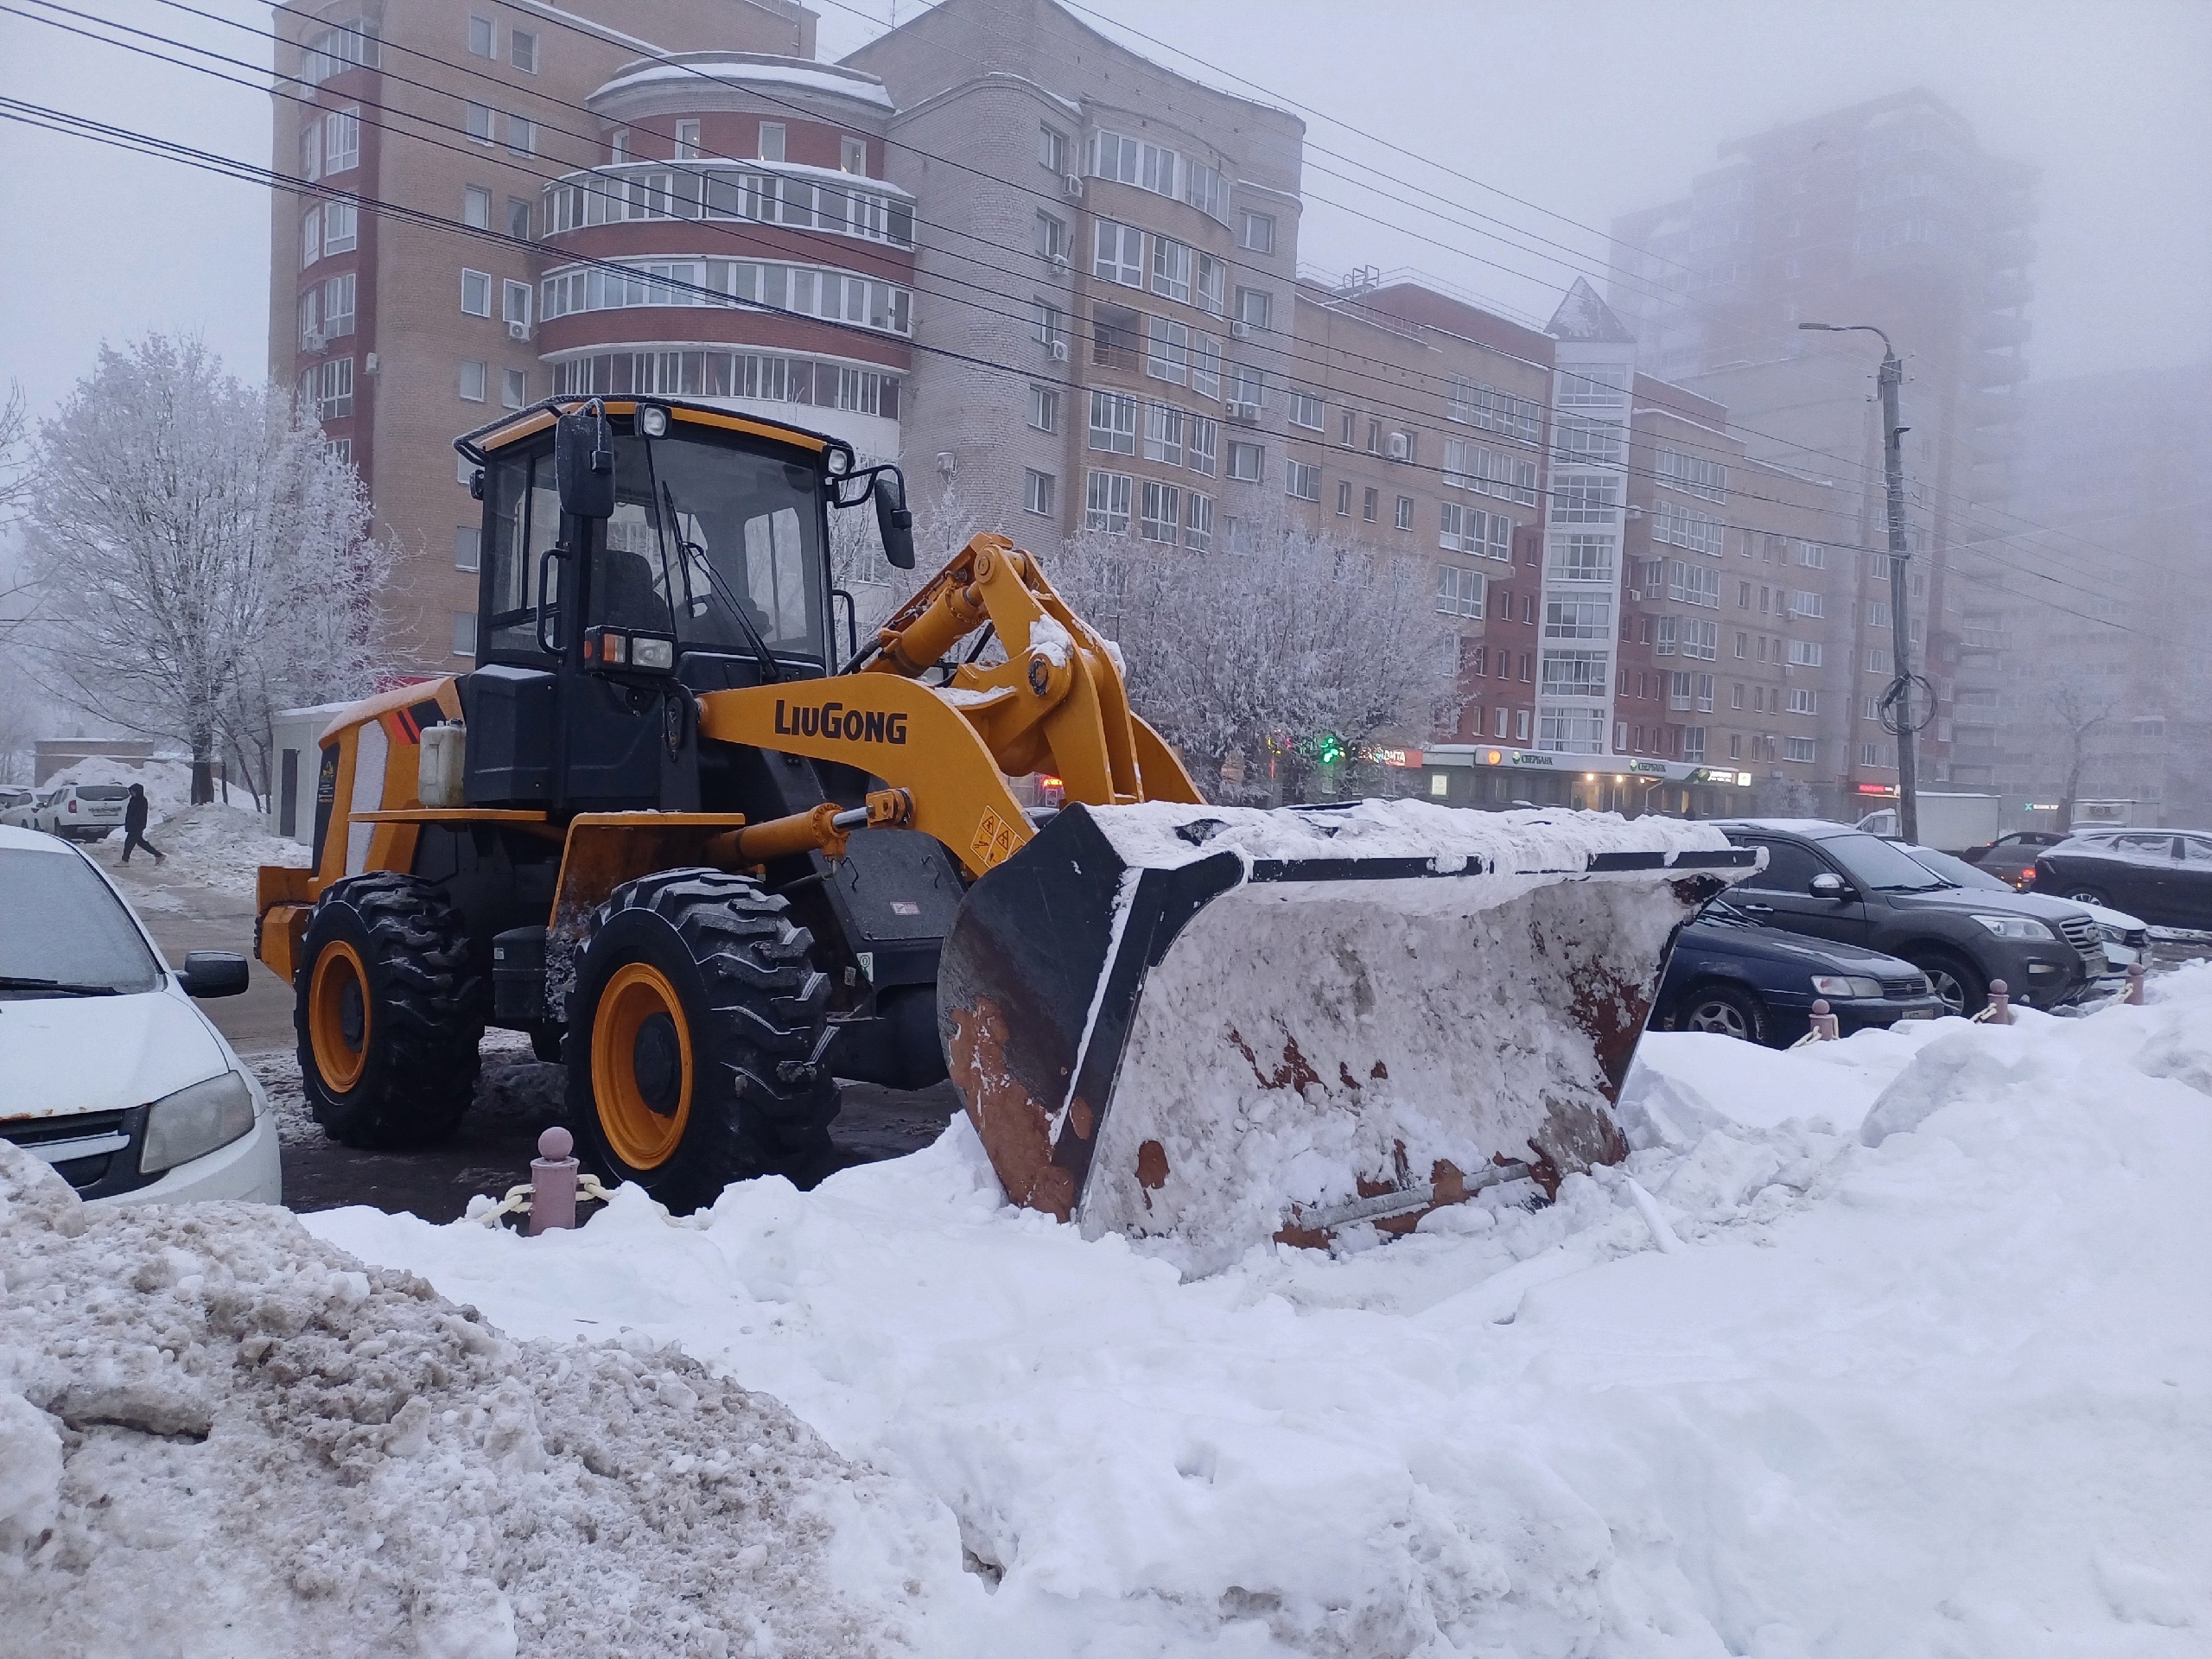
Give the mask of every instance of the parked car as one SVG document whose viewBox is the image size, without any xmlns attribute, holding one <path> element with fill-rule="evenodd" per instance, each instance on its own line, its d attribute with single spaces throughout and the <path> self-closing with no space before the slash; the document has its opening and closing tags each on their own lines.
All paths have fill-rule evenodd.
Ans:
<svg viewBox="0 0 2212 1659">
<path fill-rule="evenodd" d="M 1846 944 L 1816 942 L 1760 924 L 1724 899 L 1710 903 L 1679 935 L 1656 1001 L 1652 1023 L 1656 1028 L 1712 1033 L 1783 1048 L 1807 1033 L 1814 1001 L 1826 1000 L 1844 1033 L 1938 1016 L 1946 1011 L 1924 974 L 1904 960 Z"/>
<path fill-rule="evenodd" d="M 2128 968 L 2140 962 L 2148 966 L 2150 941 L 2148 926 L 2141 919 L 2122 912 L 2069 898 L 2065 902 L 2085 912 L 2097 925 L 2103 967 L 2091 963 L 2092 978 L 2100 981 L 2099 990 L 2124 988 Z M 1965 890 L 2022 896 L 2008 883 L 1957 856 L 1910 843 L 1896 843 L 1923 865 Z"/>
<path fill-rule="evenodd" d="M 2169 830 L 2121 830 L 2081 834 L 2041 853 L 2033 867 L 2031 887 L 2035 893 L 2123 909 L 2155 925 L 2194 929 L 2212 928 L 2212 834 Z"/>
<path fill-rule="evenodd" d="M 130 791 L 126 785 L 61 785 L 42 799 L 29 826 L 70 840 L 95 841 L 124 826 Z"/>
<path fill-rule="evenodd" d="M 242 955 L 192 951 L 174 972 L 118 892 L 84 854 L 43 833 L 0 827 L 0 893 L 7 895 L 8 925 L 0 930 L 0 1136 L 47 1160 L 89 1202 L 118 1205 L 221 1198 L 281 1202 L 282 1185 L 276 1122 L 264 1091 L 193 999 L 245 992 L 250 968 Z"/>
<path fill-rule="evenodd" d="M 2018 888 L 2041 851 L 2068 839 L 2063 832 L 2044 830 L 2022 830 L 2001 835 L 1992 842 L 1966 849 L 1960 856 L 1967 861 Z"/>
<path fill-rule="evenodd" d="M 32 789 L 16 786 L 0 787 L 0 824 L 12 824 L 27 828 L 31 827 L 29 816 L 37 801 L 37 792 Z"/>
<path fill-rule="evenodd" d="M 1719 824 L 1734 844 L 1764 848 L 1768 866 L 1732 891 L 1730 903 L 1755 919 L 1789 931 L 1900 957 L 1928 975 L 1949 1012 L 1971 1015 L 1986 1006 L 1990 981 L 2003 978 L 2013 1000 L 2044 1009 L 2061 1005 L 2090 987 L 2092 962 L 2101 969 L 2101 943 L 2094 923 L 2079 908 L 2039 898 L 1962 890 L 1916 861 L 1896 845 L 1840 823 L 1814 820 L 1742 820 Z"/>
</svg>

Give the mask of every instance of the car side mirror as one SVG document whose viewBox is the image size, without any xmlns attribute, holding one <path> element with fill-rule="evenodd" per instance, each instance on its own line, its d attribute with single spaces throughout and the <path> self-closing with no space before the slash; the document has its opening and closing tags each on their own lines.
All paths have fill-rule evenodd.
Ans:
<svg viewBox="0 0 2212 1659">
<path fill-rule="evenodd" d="M 615 472 L 611 433 L 601 404 L 595 400 L 581 410 L 558 416 L 556 427 L 556 473 L 557 491 L 563 512 L 579 519 L 602 520 L 612 518 L 615 507 Z"/>
<path fill-rule="evenodd" d="M 893 567 L 907 570 L 915 568 L 916 556 L 912 531 L 912 515 L 904 503 L 903 479 L 894 488 L 891 474 L 879 474 L 873 483 L 872 493 L 880 540 L 887 560 Z"/>
<path fill-rule="evenodd" d="M 1808 891 L 1814 897 L 1834 899 L 1841 899 L 1850 895 L 1852 890 L 1840 876 L 1831 873 L 1821 873 L 1812 877 L 1808 883 Z"/>
<path fill-rule="evenodd" d="M 182 970 L 176 976 L 180 987 L 195 1000 L 241 995 L 250 988 L 248 959 L 242 954 L 219 951 L 193 951 L 187 953 Z"/>
</svg>

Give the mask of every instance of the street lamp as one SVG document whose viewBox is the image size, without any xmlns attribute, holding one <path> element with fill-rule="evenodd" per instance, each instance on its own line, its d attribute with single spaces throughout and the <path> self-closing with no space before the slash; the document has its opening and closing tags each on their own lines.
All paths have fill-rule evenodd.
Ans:
<svg viewBox="0 0 2212 1659">
<path fill-rule="evenodd" d="M 1800 322 L 1801 331 L 1872 333 L 1881 339 L 1885 351 L 1877 378 L 1883 415 L 1895 676 L 1882 698 L 1883 724 L 1897 735 L 1900 830 L 1906 842 L 1917 842 L 1916 736 L 1918 728 L 1913 715 L 1906 563 L 1909 556 L 1905 529 L 1902 462 L 1899 403 L 1903 366 L 1885 332 L 1872 325 L 1839 325 L 1824 322 Z"/>
</svg>

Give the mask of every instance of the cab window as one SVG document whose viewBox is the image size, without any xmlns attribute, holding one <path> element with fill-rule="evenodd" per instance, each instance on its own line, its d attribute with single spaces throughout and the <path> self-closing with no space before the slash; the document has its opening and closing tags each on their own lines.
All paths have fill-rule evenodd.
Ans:
<svg viewBox="0 0 2212 1659">
<path fill-rule="evenodd" d="M 1808 849 L 1795 842 L 1756 841 L 1747 844 L 1765 849 L 1770 857 L 1765 869 L 1751 876 L 1742 885 L 1745 888 L 1803 894 L 1809 891 L 1809 882 L 1815 875 L 1830 873 L 1826 864 Z"/>
</svg>

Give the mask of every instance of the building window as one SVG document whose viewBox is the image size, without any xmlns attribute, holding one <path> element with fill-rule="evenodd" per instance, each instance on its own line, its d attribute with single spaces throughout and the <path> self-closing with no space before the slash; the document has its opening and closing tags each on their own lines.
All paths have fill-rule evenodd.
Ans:
<svg viewBox="0 0 2212 1659">
<path fill-rule="evenodd" d="M 846 135 L 841 137 L 840 149 L 840 170 L 849 175 L 864 176 L 868 174 L 867 145 L 865 139 L 856 136 Z"/>
<path fill-rule="evenodd" d="M 480 403 L 486 400 L 488 374 L 487 365 L 480 360 L 464 360 L 460 364 L 459 396 L 462 400 Z"/>
<path fill-rule="evenodd" d="M 475 142 L 488 146 L 493 142 L 493 111 L 487 106 L 471 102 L 466 105 L 466 130 L 468 137 Z"/>
<path fill-rule="evenodd" d="M 1618 465 L 1623 458 L 1624 429 L 1621 423 L 1587 416 L 1562 416 L 1555 422 L 1553 436 L 1553 453 L 1561 461 L 1573 465 Z"/>
<path fill-rule="evenodd" d="M 1379 511 L 1379 489 L 1369 487 L 1363 491 L 1362 517 L 1363 521 L 1372 523 L 1376 521 Z"/>
<path fill-rule="evenodd" d="M 1414 501 L 1413 498 L 1402 495 L 1396 498 L 1393 527 L 1401 531 L 1410 531 L 1414 526 Z"/>
<path fill-rule="evenodd" d="M 1656 450 L 1655 470 L 1660 485 L 1683 490 L 1709 500 L 1720 501 L 1726 496 L 1727 472 L 1725 463 L 1690 454 L 1668 447 L 1660 447 Z"/>
<path fill-rule="evenodd" d="M 1187 464 L 1192 470 L 1207 477 L 1214 477 L 1217 468 L 1217 448 L 1218 423 L 1209 417 L 1193 415 L 1185 419 Z"/>
<path fill-rule="evenodd" d="M 1033 429 L 1046 433 L 1056 433 L 1059 429 L 1059 391 L 1052 388 L 1031 385 L 1028 397 L 1028 425 Z"/>
<path fill-rule="evenodd" d="M 321 255 L 321 215 L 320 207 L 308 207 L 302 217 L 302 268 L 312 265 Z"/>
<path fill-rule="evenodd" d="M 1246 365 L 1232 365 L 1230 369 L 1226 401 L 1230 413 L 1249 417 L 1257 416 L 1265 407 L 1265 376 L 1259 368 Z"/>
<path fill-rule="evenodd" d="M 1195 257 L 1194 302 L 1202 309 L 1216 316 L 1224 315 L 1225 286 L 1224 266 L 1222 261 L 1211 255 L 1201 253 Z"/>
<path fill-rule="evenodd" d="M 1232 480 L 1257 482 L 1263 477 L 1264 447 L 1258 444 L 1232 441 L 1227 446 L 1226 476 Z"/>
<path fill-rule="evenodd" d="M 465 315 L 488 318 L 491 314 L 493 279 L 488 274 L 465 269 L 461 274 L 461 309 Z"/>
<path fill-rule="evenodd" d="M 1351 512 L 1352 486 L 1349 480 L 1340 480 L 1338 488 L 1336 510 L 1338 516 L 1349 517 Z M 1453 539 L 1448 545 L 1457 548 L 1456 534 Z"/>
<path fill-rule="evenodd" d="M 1888 651 L 1878 648 L 1867 648 L 1865 657 L 1866 671 L 1870 673 L 1886 674 L 1891 671 L 1891 655 Z"/>
<path fill-rule="evenodd" d="M 1707 755 L 1707 728 L 1702 727 L 1685 727 L 1682 731 L 1681 752 L 1683 760 L 1688 762 L 1703 763 Z"/>
<path fill-rule="evenodd" d="M 1451 565 L 1439 565 L 1440 582 L 1436 609 L 1442 613 L 1478 619 L 1484 617 L 1485 580 L 1482 575 Z"/>
<path fill-rule="evenodd" d="M 509 280 L 503 283 L 502 300 L 502 320 L 511 325 L 526 329 L 530 321 L 533 290 L 530 283 Z"/>
<path fill-rule="evenodd" d="M 1810 738 L 1790 736 L 1784 738 L 1783 746 L 1784 760 L 1795 762 L 1810 763 L 1815 760 L 1816 751 L 1815 741 Z"/>
<path fill-rule="evenodd" d="M 1530 740 L 1532 718 L 1530 709 L 1524 707 L 1515 711 L 1515 741 L 1524 743 Z M 1522 677 L 1525 681 L 1529 677 L 1525 672 Z M 1501 711 L 1501 728 L 1503 725 L 1503 711 Z"/>
<path fill-rule="evenodd" d="M 521 409 L 529 403 L 528 390 L 528 370 L 512 367 L 505 372 L 503 399 L 504 406 L 509 409 Z"/>
<path fill-rule="evenodd" d="M 322 127 L 321 123 L 310 114 L 299 134 L 300 177 L 311 181 L 321 176 L 321 144 Z"/>
<path fill-rule="evenodd" d="M 1038 153 L 1039 164 L 1057 175 L 1065 175 L 1069 170 L 1067 164 L 1067 135 L 1048 124 L 1040 124 Z"/>
<path fill-rule="evenodd" d="M 1213 504 L 1211 498 L 1194 492 L 1186 492 L 1185 498 L 1185 523 L 1184 544 L 1193 550 L 1205 551 L 1210 550 L 1212 537 Z"/>
<path fill-rule="evenodd" d="M 1239 286 L 1236 293 L 1236 319 L 1249 330 L 1267 331 L 1270 327 L 1272 310 L 1272 294 L 1267 290 Z"/>
<path fill-rule="evenodd" d="M 1177 302 L 1188 302 L 1192 296 L 1192 251 L 1188 245 L 1161 236 L 1154 237 L 1151 282 L 1151 291 Z"/>
<path fill-rule="evenodd" d="M 1151 404 L 1146 406 L 1142 454 L 1146 459 L 1179 467 L 1184 463 L 1183 434 L 1185 417 L 1180 410 L 1165 404 Z"/>
<path fill-rule="evenodd" d="M 352 202 L 333 201 L 324 205 L 322 251 L 325 256 L 355 251 L 358 245 L 358 206 Z"/>
<path fill-rule="evenodd" d="M 493 195 L 489 189 L 471 186 L 464 189 L 463 217 L 465 225 L 474 228 L 490 229 L 492 221 Z"/>
<path fill-rule="evenodd" d="M 1094 277 L 1134 288 L 1144 287 L 1142 232 L 1135 227 L 1102 219 L 1095 223 Z"/>
<path fill-rule="evenodd" d="M 467 19 L 467 35 L 468 49 L 472 54 L 488 59 L 496 56 L 494 23 L 490 17 L 471 13 Z"/>
<path fill-rule="evenodd" d="M 1319 467 L 1287 458 L 1285 464 L 1285 485 L 1287 495 L 1295 499 L 1310 501 L 1319 501 L 1320 476 Z"/>
<path fill-rule="evenodd" d="M 1090 395 L 1089 448 L 1127 454 L 1135 454 L 1137 410 L 1135 397 L 1103 391 L 1093 391 Z"/>
<path fill-rule="evenodd" d="M 321 286 L 321 334 L 326 340 L 353 334 L 355 326 L 357 275 L 349 271 L 326 280 Z"/>
<path fill-rule="evenodd" d="M 349 357 L 327 361 L 321 365 L 319 391 L 320 418 L 325 422 L 348 417 L 353 413 L 353 360 Z"/>
<path fill-rule="evenodd" d="M 510 29 L 510 60 L 512 67 L 525 73 L 535 73 L 537 69 L 537 39 L 534 32 L 514 29 Z"/>
<path fill-rule="evenodd" d="M 477 648 L 477 619 L 474 613 L 457 613 L 453 617 L 453 654 L 474 658 Z"/>
<path fill-rule="evenodd" d="M 1185 325 L 1158 317 L 1147 318 L 1147 350 L 1146 372 L 1148 376 L 1180 385 L 1185 382 L 1188 372 L 1190 329 Z"/>
<path fill-rule="evenodd" d="M 322 171 L 326 175 L 351 170 L 359 163 L 360 123 L 358 105 L 348 109 L 330 113 L 323 119 Z"/>
<path fill-rule="evenodd" d="M 616 129 L 609 137 L 609 160 L 612 164 L 621 164 L 631 159 L 629 146 L 631 135 L 628 128 Z"/>
<path fill-rule="evenodd" d="M 758 155 L 760 160 L 779 162 L 785 160 L 786 128 L 784 123 L 762 121 L 759 126 Z"/>
<path fill-rule="evenodd" d="M 1272 216 L 1248 210 L 1240 214 L 1239 244 L 1243 249 L 1263 254 L 1272 254 L 1274 250 L 1275 221 Z"/>
<path fill-rule="evenodd" d="M 1545 602 L 1544 638 L 1597 640 L 1607 638 L 1611 631 L 1611 601 L 1600 599 L 1551 599 Z"/>
<path fill-rule="evenodd" d="M 1181 529 L 1181 492 L 1177 486 L 1147 480 L 1142 485 L 1142 508 L 1140 517 L 1140 533 L 1144 540 L 1173 544 L 1178 541 Z"/>
<path fill-rule="evenodd" d="M 1609 474 L 1569 474 L 1555 475 L 1552 493 L 1550 518 L 1555 523 L 1614 523 L 1619 512 L 1618 479 Z"/>
<path fill-rule="evenodd" d="M 1793 640 L 1789 643 L 1789 661 L 1791 666 L 1808 667 L 1820 667 L 1822 661 L 1822 644 L 1819 641 Z"/>
<path fill-rule="evenodd" d="M 1133 369 L 1136 366 L 1141 326 L 1141 314 L 1129 308 L 1097 302 L 1093 304 L 1093 362 L 1102 366 Z"/>
<path fill-rule="evenodd" d="M 1085 529 L 1124 534 L 1129 528 L 1135 480 L 1132 475 L 1092 470 L 1087 474 Z"/>
<path fill-rule="evenodd" d="M 1576 582 L 1612 582 L 1615 555 L 1611 537 L 1605 536 L 1570 533 L 1554 538 L 1552 575 L 1555 580 Z M 1511 526 L 1507 523 L 1503 536 L 1495 537 L 1510 548 Z"/>
<path fill-rule="evenodd" d="M 456 527 L 454 536 L 454 554 L 455 569 L 466 572 L 477 572 L 480 566 L 480 531 L 477 525 Z"/>
<path fill-rule="evenodd" d="M 674 158 L 677 160 L 696 159 L 701 152 L 702 123 L 698 118 L 677 120 L 674 129 Z"/>
<path fill-rule="evenodd" d="M 1191 387 L 1196 394 L 1217 400 L 1221 397 L 1222 359 L 1220 341 L 1217 337 L 1194 331 L 1192 337 Z"/>
<path fill-rule="evenodd" d="M 507 235 L 518 239 L 528 240 L 531 236 L 531 207 L 526 198 L 509 197 L 506 203 Z"/>
<path fill-rule="evenodd" d="M 1026 512 L 1051 518 L 1055 512 L 1055 480 L 1054 475 L 1028 468 L 1025 473 L 1024 505 Z"/>
<path fill-rule="evenodd" d="M 1040 210 L 1035 215 L 1035 251 L 1038 255 L 1055 263 L 1065 263 L 1067 253 L 1067 227 L 1065 221 L 1054 215 Z"/>
<path fill-rule="evenodd" d="M 1033 303 L 1033 338 L 1057 359 L 1065 359 L 1066 335 L 1065 314 L 1059 308 L 1042 300 L 1034 300 Z"/>
<path fill-rule="evenodd" d="M 1290 392 L 1288 417 L 1292 424 L 1317 432 L 1324 430 L 1325 415 L 1323 401 L 1320 397 L 1307 391 L 1294 389 Z"/>
<path fill-rule="evenodd" d="M 301 295 L 299 302 L 299 350 L 311 352 L 320 349 L 321 343 L 320 327 L 320 286 L 310 284 Z"/>
<path fill-rule="evenodd" d="M 525 118 L 510 113 L 506 118 L 507 144 L 511 153 L 520 157 L 534 154 L 535 135 L 535 123 Z"/>
</svg>

